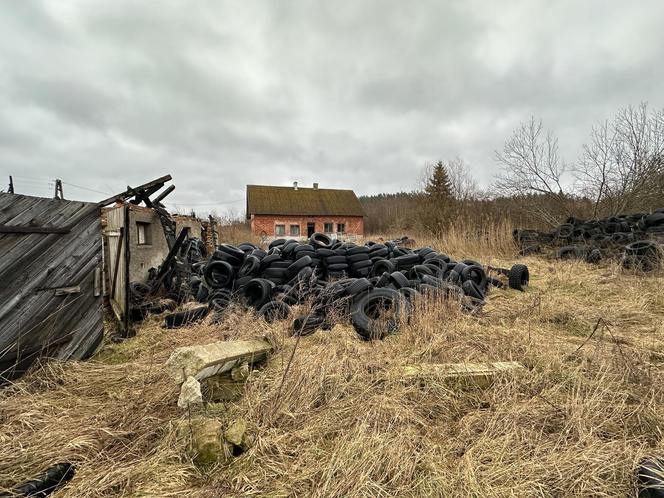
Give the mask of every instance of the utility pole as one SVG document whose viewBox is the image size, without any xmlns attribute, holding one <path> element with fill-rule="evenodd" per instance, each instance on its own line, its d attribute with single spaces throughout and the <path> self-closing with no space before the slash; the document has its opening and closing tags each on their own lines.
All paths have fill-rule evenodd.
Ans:
<svg viewBox="0 0 664 498">
<path fill-rule="evenodd" d="M 60 179 L 56 179 L 55 182 L 55 194 L 54 199 L 63 200 L 64 198 L 63 192 L 62 183 Z"/>
<path fill-rule="evenodd" d="M 9 177 L 9 184 L 8 193 L 14 194 L 14 188 L 13 179 L 11 175 Z"/>
</svg>

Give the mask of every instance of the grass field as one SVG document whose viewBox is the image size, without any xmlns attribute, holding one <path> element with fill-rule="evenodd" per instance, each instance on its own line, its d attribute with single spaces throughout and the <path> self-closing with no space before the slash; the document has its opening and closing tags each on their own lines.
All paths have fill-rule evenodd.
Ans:
<svg viewBox="0 0 664 498">
<path fill-rule="evenodd" d="M 494 289 L 481 313 L 468 315 L 445 303 L 421 303 L 411 322 L 385 341 L 361 342 L 347 324 L 301 339 L 282 386 L 286 365 L 296 343 L 289 330 L 290 321 L 269 325 L 240 310 L 229 313 L 221 325 L 203 324 L 180 330 L 162 330 L 158 316 L 145 321 L 134 339 L 121 344 L 108 344 L 91 362 L 63 364 L 49 363 L 0 393 L 0 490 L 33 476 L 53 463 L 68 459 L 77 465 L 77 475 L 56 497 L 109 496 L 549 496 L 634 496 L 634 466 L 645 455 L 664 455 L 664 274 L 638 275 L 623 272 L 614 262 L 598 266 L 533 258 L 521 258 L 531 268 L 531 284 L 526 293 Z M 248 422 L 253 443 L 245 453 L 225 464 L 202 470 L 189 462 L 176 426 L 190 416 L 176 407 L 178 389 L 165 375 L 162 366 L 175 347 L 261 335 L 268 336 L 277 348 L 267 367 L 252 372 L 240 401 L 207 406 L 202 412 L 227 424 L 240 416 Z M 522 374 L 501 379 L 485 390 L 462 388 L 434 378 L 422 384 L 403 382 L 400 375 L 404 365 L 423 363 L 502 361 L 519 361 L 528 368 Z M 417 240 L 458 257 L 473 257 L 490 264 L 507 265 L 517 260 L 507 238 L 457 234 L 442 240 Z"/>
</svg>

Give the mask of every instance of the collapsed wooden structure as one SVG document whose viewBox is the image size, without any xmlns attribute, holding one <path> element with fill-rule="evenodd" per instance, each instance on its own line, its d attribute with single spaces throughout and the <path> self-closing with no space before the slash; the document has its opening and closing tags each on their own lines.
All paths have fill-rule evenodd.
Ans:
<svg viewBox="0 0 664 498">
<path fill-rule="evenodd" d="M 165 213 L 160 201 L 175 188 L 170 187 L 154 200 L 149 199 L 172 178 L 168 175 L 131 189 L 95 203 L 43 198 L 10 193 L 0 193 L 0 315 L 0 385 L 20 376 L 42 355 L 65 359 L 84 359 L 90 357 L 102 342 L 104 332 L 102 274 L 103 257 L 100 213 L 102 207 L 120 201 L 155 205 Z M 122 281 L 123 291 L 111 298 L 124 300 L 122 317 L 125 331 L 129 329 L 128 301 L 129 297 L 129 279 Z M 128 262 L 130 255 L 126 245 L 119 244 L 113 256 L 119 261 Z M 175 229 L 164 219 L 164 230 L 172 229 L 172 240 L 175 245 Z M 116 273 L 123 267 L 115 265 Z"/>
</svg>

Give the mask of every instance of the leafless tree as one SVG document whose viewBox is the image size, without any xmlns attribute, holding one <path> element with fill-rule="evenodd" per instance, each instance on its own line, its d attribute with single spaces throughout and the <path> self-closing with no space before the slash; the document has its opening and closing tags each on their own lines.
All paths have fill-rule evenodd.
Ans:
<svg viewBox="0 0 664 498">
<path fill-rule="evenodd" d="M 647 103 L 642 103 L 637 107 L 630 106 L 619 110 L 612 123 L 606 122 L 593 128 L 589 143 L 584 145 L 584 151 L 576 171 L 581 191 L 594 199 L 594 215 L 601 213 L 611 215 L 627 210 L 642 210 L 654 207 L 661 202 L 664 194 L 664 109 L 648 112 Z"/>
<path fill-rule="evenodd" d="M 531 117 L 529 121 L 520 124 L 513 133 L 512 137 L 505 143 L 502 151 L 496 151 L 495 158 L 501 169 L 494 187 L 504 196 L 530 196 L 537 194 L 553 199 L 558 206 L 560 212 L 567 213 L 568 196 L 563 192 L 562 177 L 567 168 L 563 161 L 559 159 L 558 140 L 550 131 L 544 130 L 542 121 Z M 541 208 L 540 216 L 546 221 L 553 224 L 557 222 L 555 214 Z"/>
</svg>

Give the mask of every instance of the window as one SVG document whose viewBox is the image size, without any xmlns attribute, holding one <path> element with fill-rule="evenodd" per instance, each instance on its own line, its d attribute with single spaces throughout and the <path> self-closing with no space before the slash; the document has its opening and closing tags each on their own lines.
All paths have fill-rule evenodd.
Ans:
<svg viewBox="0 0 664 498">
<path fill-rule="evenodd" d="M 328 223 L 324 223 L 324 233 L 332 233 L 333 231 L 333 223 L 329 222 Z"/>
<path fill-rule="evenodd" d="M 342 234 L 345 233 L 345 223 L 337 223 L 337 232 Z"/>
<path fill-rule="evenodd" d="M 300 234 L 300 226 L 295 224 L 291 224 L 290 227 L 290 235 L 293 236 L 299 236 Z"/>
<path fill-rule="evenodd" d="M 281 236 L 285 235 L 285 225 L 283 224 L 278 224 L 276 225 L 275 226 L 275 235 Z"/>
<path fill-rule="evenodd" d="M 136 222 L 137 230 L 137 245 L 151 245 L 151 236 L 150 223 L 144 222 Z"/>
</svg>

